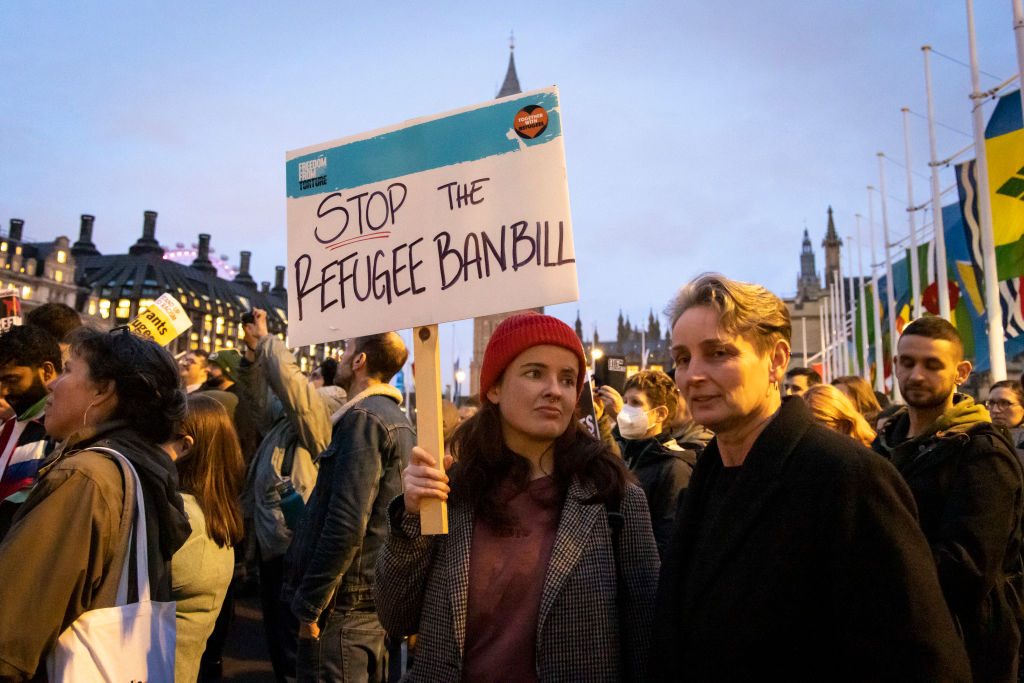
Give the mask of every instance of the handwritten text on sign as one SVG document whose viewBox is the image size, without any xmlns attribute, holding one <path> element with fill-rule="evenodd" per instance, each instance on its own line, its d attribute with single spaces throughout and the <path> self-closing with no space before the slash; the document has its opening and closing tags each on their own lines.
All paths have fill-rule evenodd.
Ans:
<svg viewBox="0 0 1024 683">
<path fill-rule="evenodd" d="M 287 164 L 288 203 L 289 339 L 294 346 L 575 300 L 578 294 L 557 89 L 552 87 L 289 153 Z"/>
</svg>

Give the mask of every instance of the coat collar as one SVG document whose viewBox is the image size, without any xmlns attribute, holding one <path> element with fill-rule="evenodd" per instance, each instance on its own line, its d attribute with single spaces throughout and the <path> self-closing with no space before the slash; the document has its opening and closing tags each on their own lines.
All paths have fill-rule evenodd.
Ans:
<svg viewBox="0 0 1024 683">
<path fill-rule="evenodd" d="M 702 594 L 719 573 L 720 565 L 740 549 L 766 504 L 780 491 L 782 476 L 797 443 L 802 439 L 810 424 L 810 413 L 801 398 L 792 396 L 783 400 L 779 413 L 773 418 L 754 442 L 732 487 L 731 487 L 716 519 L 695 518 L 695 513 L 705 508 L 708 485 L 723 468 L 716 439 L 712 440 L 697 463 L 690 486 L 698 495 L 687 495 L 682 513 L 682 541 L 688 546 L 684 552 L 689 559 L 690 578 L 686 583 L 686 600 Z M 714 540 L 703 548 L 695 547 L 701 525 L 708 525 L 704 538 Z M 692 562 L 699 554 L 700 562 Z"/>
<path fill-rule="evenodd" d="M 591 537 L 600 520 L 606 516 L 606 508 L 599 503 L 587 504 L 583 502 L 594 494 L 593 488 L 583 486 L 574 478 L 569 485 L 561 513 L 542 591 L 537 628 L 537 634 L 539 639 L 546 620 L 567 579 L 581 559 Z"/>
</svg>

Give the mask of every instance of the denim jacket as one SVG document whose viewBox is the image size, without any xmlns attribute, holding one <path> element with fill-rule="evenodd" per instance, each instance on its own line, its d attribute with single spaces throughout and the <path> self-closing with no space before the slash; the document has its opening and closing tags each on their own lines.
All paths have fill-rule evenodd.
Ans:
<svg viewBox="0 0 1024 683">
<path fill-rule="evenodd" d="M 319 459 L 319 476 L 286 557 L 286 572 L 283 596 L 299 620 L 308 623 L 315 622 L 322 612 L 371 604 L 376 556 L 389 532 L 388 502 L 402 492 L 401 472 L 408 462 L 415 439 L 413 428 L 399 406 L 400 394 L 390 385 L 378 385 L 352 399 L 344 414 L 335 424 L 331 443 Z"/>
</svg>

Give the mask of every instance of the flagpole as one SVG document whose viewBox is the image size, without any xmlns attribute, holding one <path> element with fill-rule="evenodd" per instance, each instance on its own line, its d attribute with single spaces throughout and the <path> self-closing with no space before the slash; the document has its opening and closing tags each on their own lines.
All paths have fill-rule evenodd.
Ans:
<svg viewBox="0 0 1024 683">
<path fill-rule="evenodd" d="M 802 338 L 802 366 L 807 367 L 808 356 L 807 343 L 806 314 L 800 317 L 801 322 Z"/>
<path fill-rule="evenodd" d="M 909 108 L 902 108 L 905 139 L 905 152 L 907 179 L 908 205 L 907 211 L 908 217 L 911 256 L 910 261 L 911 286 L 912 300 L 910 310 L 911 319 L 915 319 L 921 315 L 920 267 L 916 231 L 916 226 L 911 165 L 909 126 L 908 116 Z"/>
<path fill-rule="evenodd" d="M 826 340 L 825 331 L 826 327 L 825 318 L 825 303 L 826 299 L 822 298 L 818 308 L 819 322 L 819 329 L 820 343 L 822 362 L 822 376 L 824 377 L 825 373 L 826 357 Z"/>
<path fill-rule="evenodd" d="M 931 50 L 930 46 L 926 45 L 921 48 L 924 53 L 929 131 L 931 182 L 936 270 L 940 317 L 952 321 L 948 282 L 948 266 L 944 234 L 939 177 L 934 120 L 934 110 L 932 92 L 929 55 Z M 1015 0 L 1015 4 L 1020 4 L 1021 0 Z"/>
<path fill-rule="evenodd" d="M 876 274 L 877 254 L 875 247 L 875 232 L 873 212 L 873 187 L 868 185 L 869 199 L 869 228 L 871 252 L 872 303 L 873 309 L 873 324 L 876 370 L 876 377 L 875 384 L 876 390 L 883 394 L 885 393 L 884 378 L 884 355 L 881 325 L 881 310 L 878 286 L 878 278 Z"/>
<path fill-rule="evenodd" d="M 861 355 L 860 376 L 870 383 L 870 372 L 866 307 L 866 291 L 863 272 L 861 223 L 862 214 L 856 214 L 856 237 L 858 264 L 858 282 L 857 286 L 859 299 L 858 307 L 859 321 L 861 332 Z"/>
<path fill-rule="evenodd" d="M 880 180 L 880 190 L 883 230 L 883 248 L 886 266 L 887 284 L 888 321 L 890 336 L 890 354 L 894 357 L 897 343 L 897 339 L 894 286 L 892 264 L 890 253 L 890 240 L 887 219 L 887 215 L 883 161 L 884 153 L 877 153 L 879 162 Z M 898 386 L 894 378 L 891 395 L 896 403 L 900 401 Z"/>
<path fill-rule="evenodd" d="M 1018 62 L 1018 69 L 1019 73 L 1024 73 L 1024 2 L 1021 0 L 1012 0 L 1014 23 L 1014 30 L 1016 43 Z M 1024 111 L 1024 87 L 1020 87 L 1019 92 L 1022 102 L 1022 111 Z"/>
<path fill-rule="evenodd" d="M 837 365 L 839 369 L 836 376 L 844 375 L 848 366 L 846 343 L 846 330 L 842 324 L 845 314 L 845 303 L 842 293 L 842 283 L 841 252 L 837 257 L 834 281 L 836 296 L 834 311 L 834 318 L 836 322 L 835 335 L 837 345 Z"/>
<path fill-rule="evenodd" d="M 853 237 L 848 235 L 847 240 L 848 249 L 847 254 L 848 259 L 849 299 L 851 309 L 847 311 L 844 321 L 844 330 L 847 324 L 848 318 L 851 331 L 851 357 L 850 370 L 852 375 L 861 375 L 861 362 L 859 356 L 856 336 L 857 322 L 857 292 L 854 288 L 853 272 L 853 255 L 852 251 Z M 860 214 L 856 214 L 856 218 L 859 229 Z M 844 281 L 844 298 L 846 285 Z"/>
<path fill-rule="evenodd" d="M 831 337 L 829 311 L 829 297 L 826 295 L 823 299 L 823 306 L 822 347 L 822 356 L 823 370 L 822 374 L 824 382 L 829 382 L 829 374 L 831 362 L 830 356 L 831 352 L 830 337 Z"/>
<path fill-rule="evenodd" d="M 842 364 L 843 362 L 839 326 L 839 319 L 840 303 L 837 296 L 838 288 L 838 283 L 835 278 L 830 286 L 831 298 L 831 331 L 833 354 L 831 369 L 831 378 L 838 376 L 842 373 Z M 834 272 L 838 273 L 838 268 Z"/>
<path fill-rule="evenodd" d="M 1007 379 L 1001 308 L 998 289 L 998 277 L 991 210 L 986 148 L 984 115 L 982 105 L 985 95 L 981 93 L 972 0 L 966 0 L 972 89 L 970 97 L 972 101 L 977 175 L 977 197 L 979 226 L 982 247 L 984 282 L 984 295 L 988 328 L 988 337 L 992 382 Z"/>
</svg>

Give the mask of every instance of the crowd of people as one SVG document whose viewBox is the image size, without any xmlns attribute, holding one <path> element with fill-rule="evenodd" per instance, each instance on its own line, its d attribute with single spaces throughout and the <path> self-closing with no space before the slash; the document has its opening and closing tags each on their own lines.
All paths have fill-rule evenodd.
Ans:
<svg viewBox="0 0 1024 683">
<path fill-rule="evenodd" d="M 1018 380 L 995 382 L 982 403 L 958 390 L 972 372 L 955 327 L 933 316 L 906 325 L 894 350 L 893 375 L 903 402 L 892 404 L 861 377 L 843 375 L 826 384 L 814 369 L 790 365 L 791 321 L 782 300 L 762 287 L 707 273 L 686 284 L 667 306 L 674 373 L 642 369 L 619 388 L 595 386 L 593 401 L 579 401 L 591 377 L 581 341 L 569 325 L 533 311 L 509 316 L 495 329 L 482 359 L 478 397 L 442 408 L 444 451 L 436 457 L 419 445 L 401 393 L 390 382 L 409 357 L 400 335 L 390 332 L 346 340 L 342 357 L 328 359 L 307 377 L 283 341 L 267 331 L 265 311 L 252 311 L 240 350 L 190 351 L 179 358 L 120 327 L 106 333 L 83 327 L 72 309 L 47 303 L 0 337 L 0 581 L 0 681 L 45 680 L 57 640 L 85 613 L 115 604 L 130 544 L 137 478 L 148 539 L 145 556 L 153 599 L 176 603 L 175 681 L 216 680 L 236 595 L 252 585 L 258 592 L 271 662 L 278 681 L 569 681 L 772 680 L 1015 681 L 1019 676 L 1023 619 L 1024 393 Z M 420 514 L 435 501 L 447 502 L 447 534 L 424 534 Z M 587 431 L 580 406 L 594 405 L 597 434 Z"/>
</svg>

